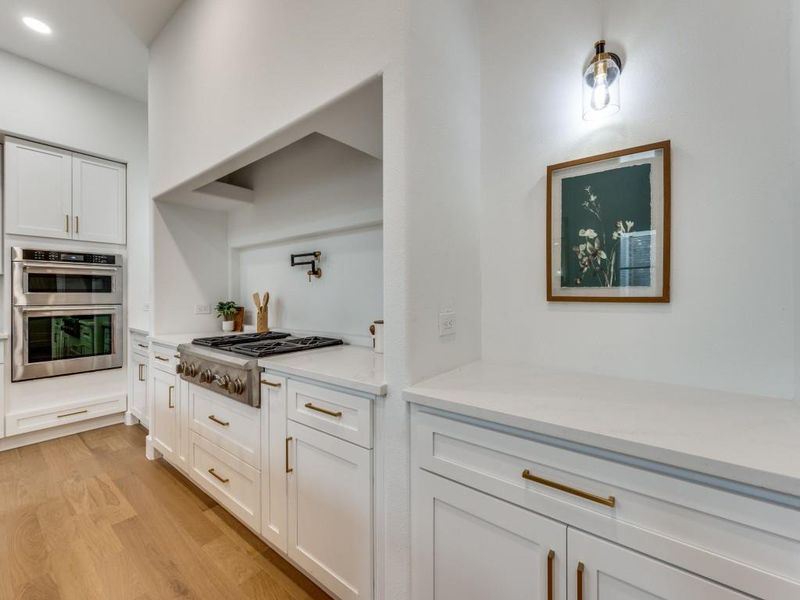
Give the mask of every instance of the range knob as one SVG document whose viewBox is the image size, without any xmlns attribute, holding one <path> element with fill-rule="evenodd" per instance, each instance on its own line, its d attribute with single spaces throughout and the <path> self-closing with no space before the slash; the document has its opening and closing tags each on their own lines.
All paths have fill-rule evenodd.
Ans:
<svg viewBox="0 0 800 600">
<path fill-rule="evenodd" d="M 198 372 L 198 367 L 194 362 L 189 364 L 185 365 L 183 370 L 184 374 L 190 377 L 195 377 Z"/>
<path fill-rule="evenodd" d="M 178 362 L 175 367 L 176 373 L 180 374 L 185 372 L 185 369 L 183 363 L 179 362 Z"/>
<path fill-rule="evenodd" d="M 228 385 L 232 382 L 228 374 L 221 376 L 217 375 L 213 377 L 213 382 L 217 384 L 220 387 L 224 389 L 228 389 Z"/>
<path fill-rule="evenodd" d="M 228 384 L 228 388 L 227 388 L 229 392 L 238 395 L 243 393 L 245 389 L 245 383 L 238 377 L 232 381 Z"/>
<path fill-rule="evenodd" d="M 214 377 L 213 372 L 209 369 L 204 369 L 200 374 L 200 381 L 204 383 L 210 383 L 213 381 Z"/>
</svg>

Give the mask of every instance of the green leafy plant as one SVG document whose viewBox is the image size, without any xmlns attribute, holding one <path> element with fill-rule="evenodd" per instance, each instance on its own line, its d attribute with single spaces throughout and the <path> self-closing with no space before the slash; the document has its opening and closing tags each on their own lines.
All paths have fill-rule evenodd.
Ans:
<svg viewBox="0 0 800 600">
<path fill-rule="evenodd" d="M 231 301 L 221 301 L 217 303 L 215 309 L 217 314 L 217 318 L 221 318 L 226 321 L 232 320 L 238 311 L 238 307 L 235 302 Z"/>
</svg>

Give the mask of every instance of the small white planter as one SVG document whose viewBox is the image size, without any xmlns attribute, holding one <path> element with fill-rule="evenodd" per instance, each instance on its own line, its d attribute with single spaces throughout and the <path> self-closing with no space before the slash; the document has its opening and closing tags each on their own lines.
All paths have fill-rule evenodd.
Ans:
<svg viewBox="0 0 800 600">
<path fill-rule="evenodd" d="M 232 332 L 234 329 L 234 322 L 235 321 L 232 320 L 228 321 L 223 321 L 222 324 L 222 331 L 225 332 Z"/>
</svg>

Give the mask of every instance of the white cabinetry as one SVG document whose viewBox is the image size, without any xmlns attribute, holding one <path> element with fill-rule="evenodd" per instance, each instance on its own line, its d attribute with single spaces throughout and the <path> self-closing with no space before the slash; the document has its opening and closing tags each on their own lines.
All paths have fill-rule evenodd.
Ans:
<svg viewBox="0 0 800 600">
<path fill-rule="evenodd" d="M 4 151 L 5 159 L 5 177 L 4 200 L 6 208 L 6 232 L 14 234 L 66 239 L 71 239 L 72 191 L 72 153 L 37 143 L 7 138 Z"/>
<path fill-rule="evenodd" d="M 126 212 L 126 167 L 122 164 L 95 158 L 40 144 L 7 137 L 4 150 L 5 162 L 5 196 L 6 232 L 13 234 L 120 244 L 125 244 Z"/>
<path fill-rule="evenodd" d="M 420 472 L 415 479 L 416 490 L 413 521 L 415 546 L 413 556 L 414 586 L 411 597 L 421 600 L 483 600 L 490 598 L 509 600 L 553 600 L 566 598 L 567 527 L 562 523 L 543 517 L 427 472 Z"/>
<path fill-rule="evenodd" d="M 152 368 L 150 376 L 153 406 L 150 434 L 152 438 L 153 447 L 167 460 L 173 463 L 177 462 L 178 456 L 179 432 L 179 411 L 177 399 L 178 394 L 176 376 L 160 368 Z"/>
<path fill-rule="evenodd" d="M 372 598 L 372 476 L 371 451 L 289 420 L 288 426 L 289 446 L 289 557 L 343 600 Z"/>
<path fill-rule="evenodd" d="M 570 528 L 568 535 L 569 559 L 569 571 L 575 579 L 575 585 L 570 587 L 569 600 L 656 600 L 660 599 L 747 600 L 748 596 L 710 582 L 702 578 L 596 537 Z"/>
<path fill-rule="evenodd" d="M 288 465 L 286 452 L 288 446 L 287 431 L 286 396 L 287 378 L 271 375 L 262 377 L 262 404 L 261 408 L 263 437 L 261 462 L 262 468 L 262 516 L 261 535 L 281 552 L 288 553 L 288 499 L 287 476 Z"/>
<path fill-rule="evenodd" d="M 125 244 L 126 204 L 125 200 L 126 180 L 126 167 L 118 163 L 79 154 L 72 154 L 72 195 L 73 239 L 85 241 Z"/>
<path fill-rule="evenodd" d="M 129 351 L 129 369 L 128 373 L 129 389 L 128 411 L 144 426 L 149 428 L 149 416 L 150 412 L 148 398 L 148 352 L 149 346 L 146 335 L 131 332 Z"/>
<path fill-rule="evenodd" d="M 544 599 L 541 573 L 543 553 L 555 550 L 554 600 L 682 600 L 689 598 L 724 600 L 752 597 L 779 600 L 800 597 L 800 511 L 786 504 L 763 500 L 718 486 L 704 485 L 663 473 L 656 465 L 630 466 L 623 457 L 597 456 L 591 448 L 563 447 L 539 436 L 506 429 L 498 425 L 468 422 L 431 409 L 412 409 L 412 542 L 414 599 L 491 597 Z M 567 558 L 542 525 L 551 522 L 567 529 Z M 522 555 L 531 566 L 524 574 L 515 568 L 505 569 Z M 485 582 L 498 588 L 493 594 L 483 586 Z M 455 565 L 467 583 L 457 581 Z M 579 589 L 579 562 L 582 566 Z"/>
</svg>

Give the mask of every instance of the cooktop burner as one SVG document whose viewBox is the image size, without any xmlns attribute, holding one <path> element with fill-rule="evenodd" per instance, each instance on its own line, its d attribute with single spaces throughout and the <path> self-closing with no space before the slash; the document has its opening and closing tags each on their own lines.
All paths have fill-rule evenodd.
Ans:
<svg viewBox="0 0 800 600">
<path fill-rule="evenodd" d="M 224 336 L 219 336 L 199 338 L 192 340 L 193 344 L 225 350 L 231 350 L 233 346 L 246 343 L 260 342 L 272 340 L 276 340 L 290 337 L 289 333 L 274 331 L 264 333 L 243 333 Z"/>
<path fill-rule="evenodd" d="M 343 344 L 342 339 L 329 338 L 314 336 L 309 337 L 295 338 L 290 338 L 276 340 L 258 341 L 249 343 L 237 344 L 229 349 L 235 353 L 255 357 L 263 357 L 272 355 L 320 348 Z"/>
</svg>

